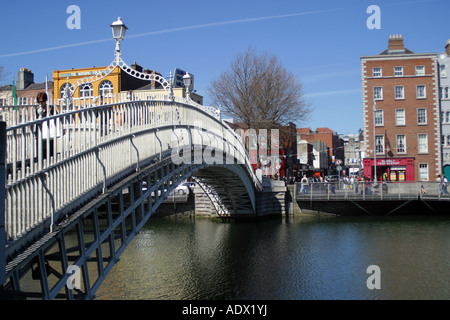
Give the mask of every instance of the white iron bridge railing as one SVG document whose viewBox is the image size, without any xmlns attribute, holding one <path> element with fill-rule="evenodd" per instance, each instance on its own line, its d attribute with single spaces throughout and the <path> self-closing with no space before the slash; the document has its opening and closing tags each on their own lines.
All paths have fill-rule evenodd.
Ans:
<svg viewBox="0 0 450 320">
<path fill-rule="evenodd" d="M 42 226 L 44 221 L 50 221 L 50 227 L 61 214 L 65 215 L 75 200 L 88 199 L 95 190 L 106 191 L 108 187 L 132 172 L 136 172 L 142 163 L 168 152 L 178 146 L 205 145 L 222 150 L 241 164 L 245 165 L 249 175 L 256 186 L 259 182 L 254 173 L 241 138 L 224 122 L 220 120 L 220 113 L 197 104 L 165 99 L 161 100 L 152 99 L 136 101 L 120 102 L 103 105 L 79 108 L 39 119 L 31 117 L 32 121 L 20 123 L 17 118 L 14 125 L 7 124 L 7 164 L 5 226 L 8 242 L 16 241 L 37 226 Z M 19 111 L 9 106 L 7 111 L 34 114 L 31 106 Z"/>
<path fill-rule="evenodd" d="M 387 201 L 392 200 L 413 200 L 417 199 L 450 201 L 450 193 L 446 185 L 439 182 L 427 181 L 380 182 L 375 183 L 371 182 L 356 181 L 353 183 L 340 181 L 338 182 L 322 182 L 296 183 L 296 189 L 295 196 L 296 200 L 303 201 L 343 200 L 368 200 L 370 201 L 383 200 Z"/>
</svg>

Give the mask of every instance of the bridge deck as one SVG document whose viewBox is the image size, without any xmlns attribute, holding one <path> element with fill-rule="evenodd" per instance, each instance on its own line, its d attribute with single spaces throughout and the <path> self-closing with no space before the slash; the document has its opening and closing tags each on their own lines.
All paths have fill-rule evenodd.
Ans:
<svg viewBox="0 0 450 320">
<path fill-rule="evenodd" d="M 440 187 L 439 183 L 435 182 L 402 182 L 398 183 L 392 182 L 388 182 L 380 184 L 367 183 L 351 184 L 345 184 L 341 182 L 331 183 L 310 183 L 305 187 L 300 183 L 296 183 L 295 188 L 295 199 L 301 201 L 339 201 L 337 200 L 377 201 L 418 200 L 416 199 L 429 200 L 450 201 L 450 195 L 444 187 Z"/>
</svg>

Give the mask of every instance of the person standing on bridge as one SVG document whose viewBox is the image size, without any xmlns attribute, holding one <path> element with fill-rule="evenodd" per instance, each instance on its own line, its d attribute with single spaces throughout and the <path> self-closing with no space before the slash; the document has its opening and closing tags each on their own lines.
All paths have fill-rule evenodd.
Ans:
<svg viewBox="0 0 450 320">
<path fill-rule="evenodd" d="M 442 188 L 442 182 L 441 175 L 438 175 L 436 181 L 438 184 L 438 195 L 440 195 L 444 193 L 443 189 Z"/>
<path fill-rule="evenodd" d="M 449 195 L 449 193 L 447 189 L 448 185 L 448 181 L 446 177 L 444 176 L 443 175 L 442 182 L 442 188 L 444 195 Z"/>
<path fill-rule="evenodd" d="M 305 174 L 301 180 L 301 188 L 304 194 L 308 193 L 308 180 L 306 174 Z"/>
<path fill-rule="evenodd" d="M 46 122 L 43 122 L 42 127 L 42 155 L 45 160 L 47 153 L 47 139 L 49 139 L 48 144 L 49 142 L 49 157 L 53 157 L 54 153 L 54 136 L 55 136 L 54 132 L 50 132 L 51 128 L 50 121 Z M 54 115 L 54 109 L 52 105 L 48 106 L 47 103 L 47 94 L 44 92 L 39 92 L 37 95 L 37 101 L 40 106 L 36 110 L 36 119 L 38 119 Z M 36 149 L 39 155 L 39 142 L 37 139 L 36 144 Z M 52 122 L 54 125 L 54 120 Z"/>
</svg>

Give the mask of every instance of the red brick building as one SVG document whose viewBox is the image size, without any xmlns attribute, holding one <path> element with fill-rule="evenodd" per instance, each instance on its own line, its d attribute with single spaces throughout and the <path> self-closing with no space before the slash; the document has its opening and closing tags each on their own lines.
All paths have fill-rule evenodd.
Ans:
<svg viewBox="0 0 450 320">
<path fill-rule="evenodd" d="M 373 179 L 376 159 L 376 170 L 377 180 L 386 179 L 392 181 L 434 181 L 437 175 L 441 173 L 441 145 L 438 73 L 437 58 L 436 53 L 415 53 L 405 47 L 402 35 L 396 35 L 389 38 L 388 49 L 377 55 L 361 57 L 363 100 L 364 142 L 363 148 L 367 157 L 363 160 L 364 166 L 364 175 Z"/>
<path fill-rule="evenodd" d="M 325 143 L 329 149 L 329 155 L 335 159 L 335 160 L 339 159 L 344 161 L 344 141 L 340 138 L 338 134 L 330 129 L 325 127 L 321 127 L 323 128 L 318 128 L 314 131 L 309 128 L 297 128 L 297 132 L 299 139 L 304 140 L 310 143 L 317 141 L 321 141 Z"/>
<path fill-rule="evenodd" d="M 30 69 L 21 68 L 18 73 L 18 77 L 16 83 L 16 91 L 18 99 L 18 105 L 33 105 L 37 104 L 36 97 L 39 92 L 44 92 L 48 91 L 48 102 L 49 104 L 53 102 L 53 82 L 50 81 L 41 83 L 34 83 L 34 75 Z"/>
</svg>

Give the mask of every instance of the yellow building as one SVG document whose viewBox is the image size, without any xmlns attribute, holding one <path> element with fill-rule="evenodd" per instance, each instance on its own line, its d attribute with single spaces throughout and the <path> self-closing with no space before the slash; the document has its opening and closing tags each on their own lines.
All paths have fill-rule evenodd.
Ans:
<svg viewBox="0 0 450 320">
<path fill-rule="evenodd" d="M 99 72 L 103 71 L 108 67 L 94 67 L 90 68 L 83 68 L 63 70 L 57 70 L 53 71 L 53 80 L 54 84 L 53 89 L 53 96 L 58 102 L 63 96 L 64 89 L 68 81 L 72 87 L 76 83 L 77 87 L 74 93 L 73 99 L 86 99 L 102 97 L 111 97 L 118 94 L 123 91 L 134 90 L 149 84 L 154 88 L 158 88 L 159 84 L 152 81 L 147 81 L 135 78 L 117 67 L 110 73 L 100 79 L 95 77 Z M 159 74 L 146 68 L 143 72 L 141 67 L 135 63 L 130 67 L 137 71 L 150 74 L 154 73 Z M 84 78 L 86 82 L 80 85 Z"/>
<path fill-rule="evenodd" d="M 108 74 L 103 72 L 108 67 L 94 67 L 90 68 L 83 68 L 53 71 L 53 95 L 58 106 L 64 94 L 64 90 L 67 85 L 67 80 L 72 87 L 76 86 L 73 97 L 75 107 L 78 106 L 107 103 L 109 98 L 122 101 L 131 100 L 143 100 L 168 93 L 159 82 L 152 80 L 143 80 L 132 76 L 118 67 L 117 67 Z M 186 91 L 182 82 L 182 77 L 186 72 L 177 68 L 174 72 L 173 79 L 173 96 L 182 98 L 186 97 Z M 131 66 L 132 69 L 144 74 L 153 74 L 161 76 L 158 72 L 143 68 L 135 62 Z M 195 93 L 192 80 L 190 88 L 190 98 L 199 104 L 203 104 L 203 97 Z"/>
</svg>

